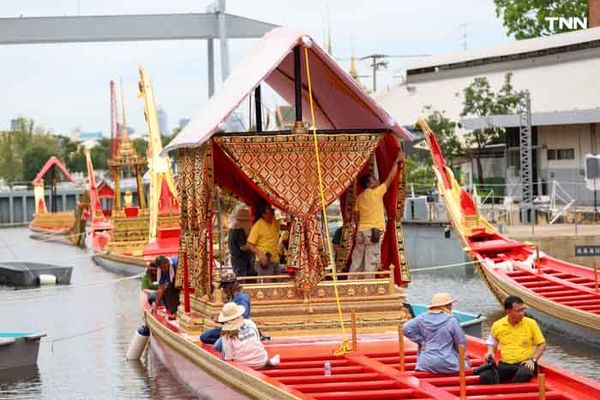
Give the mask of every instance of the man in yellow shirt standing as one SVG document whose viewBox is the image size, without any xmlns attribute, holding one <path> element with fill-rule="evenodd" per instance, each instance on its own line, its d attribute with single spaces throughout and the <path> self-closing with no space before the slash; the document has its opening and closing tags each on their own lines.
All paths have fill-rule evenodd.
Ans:
<svg viewBox="0 0 600 400">
<path fill-rule="evenodd" d="M 528 381 L 537 374 L 537 364 L 546 348 L 545 339 L 536 321 L 524 316 L 525 306 L 522 299 L 516 296 L 508 296 L 504 302 L 505 316 L 494 323 L 487 341 L 487 348 L 486 361 L 492 360 L 499 345 L 502 359 L 496 368 L 488 368 L 480 373 L 480 383 L 485 384 L 500 383 L 508 381 L 515 383 Z"/>
<path fill-rule="evenodd" d="M 275 217 L 274 210 L 269 204 L 264 204 L 257 207 L 257 216 L 260 218 L 255 222 L 250 231 L 247 241 L 248 248 L 256 255 L 256 271 L 259 276 L 274 275 L 279 274 L 279 235 L 280 223 Z"/>
<path fill-rule="evenodd" d="M 384 182 L 381 185 L 374 176 L 369 174 L 359 177 L 359 183 L 364 190 L 357 198 L 354 210 L 357 215 L 358 226 L 354 248 L 352 254 L 352 261 L 349 272 L 377 272 L 380 262 L 381 244 L 385 227 L 385 212 L 383 198 L 390 184 L 397 172 L 399 163 L 401 162 L 400 153 L 398 153 L 393 166 Z M 371 279 L 375 275 L 363 275 L 364 278 Z"/>
</svg>

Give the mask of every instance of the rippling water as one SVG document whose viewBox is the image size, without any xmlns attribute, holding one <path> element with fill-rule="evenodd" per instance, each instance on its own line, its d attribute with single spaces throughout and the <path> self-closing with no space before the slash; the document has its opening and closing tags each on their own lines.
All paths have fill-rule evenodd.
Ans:
<svg viewBox="0 0 600 400">
<path fill-rule="evenodd" d="M 133 332 L 142 322 L 138 304 L 139 283 L 137 279 L 125 280 L 94 265 L 88 252 L 66 245 L 29 239 L 27 228 L 0 230 L 0 260 L 26 260 L 74 266 L 71 286 L 21 290 L 0 287 L 0 331 L 16 331 L 43 330 L 49 335 L 40 346 L 38 367 L 9 373 L 0 372 L 0 399 L 161 399 L 166 398 L 188 399 L 195 398 L 179 385 L 164 367 L 153 356 L 142 362 L 127 362 L 124 357 Z M 448 291 L 461 298 L 458 309 L 486 315 L 489 321 L 483 332 L 489 331 L 489 324 L 503 313 L 490 293 L 477 276 L 461 274 L 451 276 L 446 272 L 442 275 L 415 273 L 409 291 L 411 301 L 426 304 L 435 291 Z M 571 341 L 567 338 L 548 334 L 549 349 L 543 359 L 590 377 L 600 377 L 600 357 L 598 348 Z"/>
<path fill-rule="evenodd" d="M 135 330 L 142 322 L 138 301 L 140 283 L 138 279 L 114 281 L 122 277 L 105 271 L 93 263 L 88 252 L 71 246 L 29 239 L 29 230 L 23 228 L 0 230 L 0 259 L 7 261 L 18 260 L 45 262 L 73 266 L 72 285 L 22 290 L 0 287 L 0 331 L 20 331 L 43 330 L 49 336 L 41 343 L 37 368 L 15 371 L 9 375 L 4 371 L 0 371 L 0 399 L 92 399 L 117 399 L 194 398 L 176 383 L 165 368 L 157 360 L 151 359 L 152 368 L 146 368 L 145 363 L 126 361 L 124 357 L 130 340 Z"/>
</svg>

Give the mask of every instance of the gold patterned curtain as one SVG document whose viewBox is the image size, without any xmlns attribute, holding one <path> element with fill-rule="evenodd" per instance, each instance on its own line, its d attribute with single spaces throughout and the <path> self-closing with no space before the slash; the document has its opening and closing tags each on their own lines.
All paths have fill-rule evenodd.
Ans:
<svg viewBox="0 0 600 400">
<path fill-rule="evenodd" d="M 251 136 L 223 136 L 214 139 L 216 144 L 220 146 L 241 170 L 262 192 L 266 194 L 274 205 L 293 216 L 294 220 L 290 234 L 290 249 L 287 266 L 296 269 L 296 282 L 299 289 L 308 291 L 320 281 L 323 275 L 324 265 L 322 254 L 322 240 L 316 217 L 321 208 L 321 202 L 313 137 L 309 134 L 265 135 Z M 354 180 L 382 137 L 376 134 L 319 134 L 318 138 L 325 202 L 329 204 L 343 193 Z"/>
<path fill-rule="evenodd" d="M 210 142 L 198 148 L 179 150 L 178 167 L 179 172 L 178 187 L 178 192 L 181 196 L 180 209 L 181 236 L 180 241 L 180 266 L 177 270 L 176 283 L 180 287 L 183 283 L 183 257 L 187 257 L 187 261 L 190 287 L 194 289 L 197 298 L 210 293 L 211 289 L 211 281 L 209 263 L 208 240 L 208 225 L 210 221 L 210 212 L 212 205 L 212 156 L 211 149 L 212 145 Z"/>
</svg>

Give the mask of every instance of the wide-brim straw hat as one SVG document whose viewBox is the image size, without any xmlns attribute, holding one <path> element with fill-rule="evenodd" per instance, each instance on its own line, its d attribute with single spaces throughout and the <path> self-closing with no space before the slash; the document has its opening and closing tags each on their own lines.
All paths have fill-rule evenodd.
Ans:
<svg viewBox="0 0 600 400">
<path fill-rule="evenodd" d="M 431 304 L 428 307 L 429 310 L 436 308 L 447 306 L 456 302 L 458 300 L 453 298 L 452 297 L 449 293 L 437 293 L 432 296 Z"/>
<path fill-rule="evenodd" d="M 223 308 L 218 317 L 218 322 L 224 323 L 235 319 L 243 315 L 245 311 L 245 307 L 232 302 L 224 304 Z"/>
<path fill-rule="evenodd" d="M 241 317 L 243 316 L 239 316 L 239 317 L 233 320 L 224 323 L 221 329 L 223 331 L 236 331 L 240 329 L 244 322 L 244 318 Z"/>
</svg>

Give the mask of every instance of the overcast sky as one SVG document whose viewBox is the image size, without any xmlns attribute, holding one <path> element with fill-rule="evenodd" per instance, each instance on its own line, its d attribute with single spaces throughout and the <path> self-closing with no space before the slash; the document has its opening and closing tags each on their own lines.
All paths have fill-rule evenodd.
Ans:
<svg viewBox="0 0 600 400">
<path fill-rule="evenodd" d="M 34 119 L 37 124 L 55 132 L 68 134 L 78 126 L 83 131 L 103 131 L 106 136 L 110 135 L 109 81 L 123 79 L 128 123 L 139 132 L 145 130 L 141 100 L 136 99 L 138 65 L 143 64 L 153 83 L 158 103 L 167 112 L 169 128 L 176 127 L 180 119 L 190 117 L 207 99 L 207 74 L 206 45 L 203 40 L 183 41 L 125 42 L 0 46 L 1 71 L 0 78 L 0 130 L 8 128 L 12 118 L 21 115 Z M 329 14 L 334 54 L 346 68 L 350 63 L 345 59 L 353 53 L 358 57 L 376 53 L 392 55 L 433 54 L 462 51 L 462 24 L 466 24 L 467 49 L 479 49 L 509 40 L 495 15 L 493 0 L 304 0 L 300 1 L 262 0 L 227 0 L 228 13 L 301 29 L 323 43 L 325 20 Z M 198 0 L 14 0 L 0 2 L 0 17 L 129 14 L 179 13 L 204 12 L 212 1 Z M 415 60 L 395 58 L 390 60 L 389 67 L 378 76 L 378 89 L 393 85 L 408 64 Z M 231 70 L 235 68 L 237 62 L 256 40 L 229 40 Z M 369 63 L 363 61 L 358 64 L 360 74 L 370 75 Z M 364 85 L 370 87 L 371 78 L 366 76 Z M 215 42 L 217 61 L 219 42 Z M 220 65 L 215 68 L 219 79 Z"/>
</svg>

